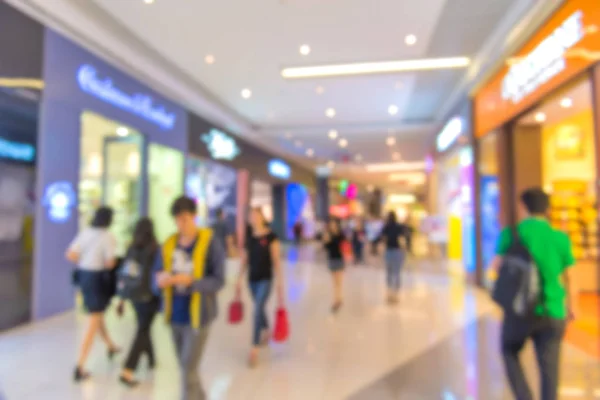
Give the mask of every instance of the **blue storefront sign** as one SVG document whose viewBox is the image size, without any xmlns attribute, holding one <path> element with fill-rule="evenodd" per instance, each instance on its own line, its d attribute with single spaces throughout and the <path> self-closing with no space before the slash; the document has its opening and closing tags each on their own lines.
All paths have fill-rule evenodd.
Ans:
<svg viewBox="0 0 600 400">
<path fill-rule="evenodd" d="M 483 176 L 480 178 L 481 186 L 481 246 L 483 266 L 487 267 L 495 255 L 496 248 L 496 244 L 501 228 L 498 215 L 500 211 L 498 178 L 495 176 Z"/>
<path fill-rule="evenodd" d="M 291 178 L 291 169 L 288 164 L 281 160 L 277 159 L 274 159 L 268 162 L 268 170 L 270 175 L 277 178 L 286 180 Z"/>
</svg>

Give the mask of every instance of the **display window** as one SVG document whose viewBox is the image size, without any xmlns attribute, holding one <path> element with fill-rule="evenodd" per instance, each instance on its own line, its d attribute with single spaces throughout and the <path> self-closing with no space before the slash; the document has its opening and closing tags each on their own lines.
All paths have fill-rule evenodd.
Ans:
<svg viewBox="0 0 600 400">
<path fill-rule="evenodd" d="M 97 208 L 102 205 L 110 206 L 114 212 L 113 222 L 110 229 L 117 239 L 117 255 L 124 255 L 133 233 L 133 229 L 141 214 L 142 178 L 142 171 L 144 138 L 140 133 L 133 129 L 89 111 L 85 111 L 81 116 L 81 147 L 79 191 L 79 224 L 81 229 L 89 224 Z"/>
<path fill-rule="evenodd" d="M 254 180 L 251 184 L 250 191 L 250 206 L 253 208 L 260 208 L 267 221 L 273 221 L 273 198 L 272 194 L 273 190 L 272 185 L 258 180 Z"/>
<path fill-rule="evenodd" d="M 183 194 L 184 186 L 184 156 L 181 152 L 172 148 L 152 143 L 149 145 L 148 154 L 148 187 L 149 215 L 153 220 L 157 238 L 161 243 L 176 231 L 176 227 L 173 219 L 169 212 L 171 205 L 175 199 Z"/>
<path fill-rule="evenodd" d="M 522 129 L 527 128 L 527 134 L 538 136 L 540 145 L 540 182 L 546 192 L 550 194 L 551 204 L 548 217 L 554 227 L 564 232 L 569 236 L 577 263 L 570 271 L 578 290 L 574 300 L 579 303 L 580 314 L 567 333 L 567 338 L 580 347 L 598 353 L 597 341 L 600 336 L 599 318 L 600 291 L 598 276 L 599 246 L 598 239 L 598 202 L 596 160 L 597 155 L 591 83 L 587 76 L 568 85 L 550 96 L 517 121 L 515 135 Z"/>
</svg>

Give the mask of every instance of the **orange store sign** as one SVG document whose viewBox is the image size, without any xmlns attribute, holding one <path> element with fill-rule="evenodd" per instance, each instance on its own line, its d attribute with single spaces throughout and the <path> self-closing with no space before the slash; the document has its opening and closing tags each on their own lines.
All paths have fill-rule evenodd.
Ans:
<svg viewBox="0 0 600 400">
<path fill-rule="evenodd" d="M 566 4 L 559 9 L 554 15 L 522 49 L 516 56 L 507 61 L 507 65 L 475 96 L 475 131 L 478 138 L 506 122 L 533 105 L 549 92 L 595 63 L 600 60 L 600 0 L 567 0 Z"/>
</svg>

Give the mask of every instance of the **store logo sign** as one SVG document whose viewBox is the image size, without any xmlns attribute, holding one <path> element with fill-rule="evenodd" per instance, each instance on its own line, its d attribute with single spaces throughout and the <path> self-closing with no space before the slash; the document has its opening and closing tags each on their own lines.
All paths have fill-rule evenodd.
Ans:
<svg viewBox="0 0 600 400">
<path fill-rule="evenodd" d="M 43 204 L 47 209 L 48 217 L 52 222 L 59 223 L 64 223 L 70 218 L 72 209 L 75 205 L 76 201 L 76 196 L 72 184 L 66 181 L 61 181 L 59 182 L 52 183 L 47 186 L 44 193 Z"/>
<path fill-rule="evenodd" d="M 458 138 L 463 132 L 463 123 L 462 119 L 458 117 L 454 117 L 445 125 L 443 129 L 438 135 L 436 140 L 436 144 L 438 152 L 442 152 L 448 149 Z"/>
<path fill-rule="evenodd" d="M 205 142 L 209 151 L 214 159 L 222 159 L 231 161 L 240 154 L 240 150 L 235 140 L 220 130 L 215 129 L 211 129 L 211 131 L 207 134 L 202 135 L 201 139 Z"/>
<path fill-rule="evenodd" d="M 502 98 L 515 104 L 560 73 L 566 68 L 566 52 L 583 39 L 585 32 L 583 24 L 583 11 L 577 11 L 569 17 L 532 51 L 523 58 L 511 66 L 502 83 Z"/>
<path fill-rule="evenodd" d="M 174 127 L 176 120 L 176 114 L 169 112 L 163 106 L 155 104 L 152 96 L 141 93 L 137 93 L 129 94 L 116 87 L 111 79 L 107 77 L 103 78 L 99 77 L 96 68 L 88 64 L 84 64 L 79 69 L 77 73 L 77 79 L 80 89 L 84 92 L 98 98 L 103 101 L 121 109 L 136 115 L 160 127 L 165 130 L 170 130 Z"/>
<path fill-rule="evenodd" d="M 32 145 L 28 144 L 11 141 L 0 138 L 0 158 L 8 159 L 16 161 L 27 162 L 33 162 L 35 158 L 35 149 Z"/>
<path fill-rule="evenodd" d="M 284 179 L 289 179 L 291 176 L 291 167 L 281 160 L 275 159 L 268 162 L 268 168 L 269 174 L 277 178 Z"/>
</svg>

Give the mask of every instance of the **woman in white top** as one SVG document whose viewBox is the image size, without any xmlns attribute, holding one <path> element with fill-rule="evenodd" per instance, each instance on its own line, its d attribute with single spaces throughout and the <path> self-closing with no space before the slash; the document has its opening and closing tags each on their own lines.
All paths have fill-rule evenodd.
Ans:
<svg viewBox="0 0 600 400">
<path fill-rule="evenodd" d="M 84 370 L 84 365 L 93 344 L 94 338 L 98 332 L 108 347 L 108 355 L 111 359 L 119 350 L 109 336 L 104 321 L 104 312 L 110 303 L 111 295 L 107 280 L 107 272 L 113 269 L 116 264 L 116 240 L 108 229 L 112 223 L 113 211 L 107 207 L 100 207 L 96 212 L 90 227 L 83 230 L 77 235 L 69 247 L 66 254 L 66 259 L 78 266 L 77 275 L 77 280 L 83 296 L 85 307 L 90 314 L 88 326 L 82 344 L 80 354 L 74 374 L 75 381 L 81 381 L 86 379 L 91 375 Z"/>
</svg>

